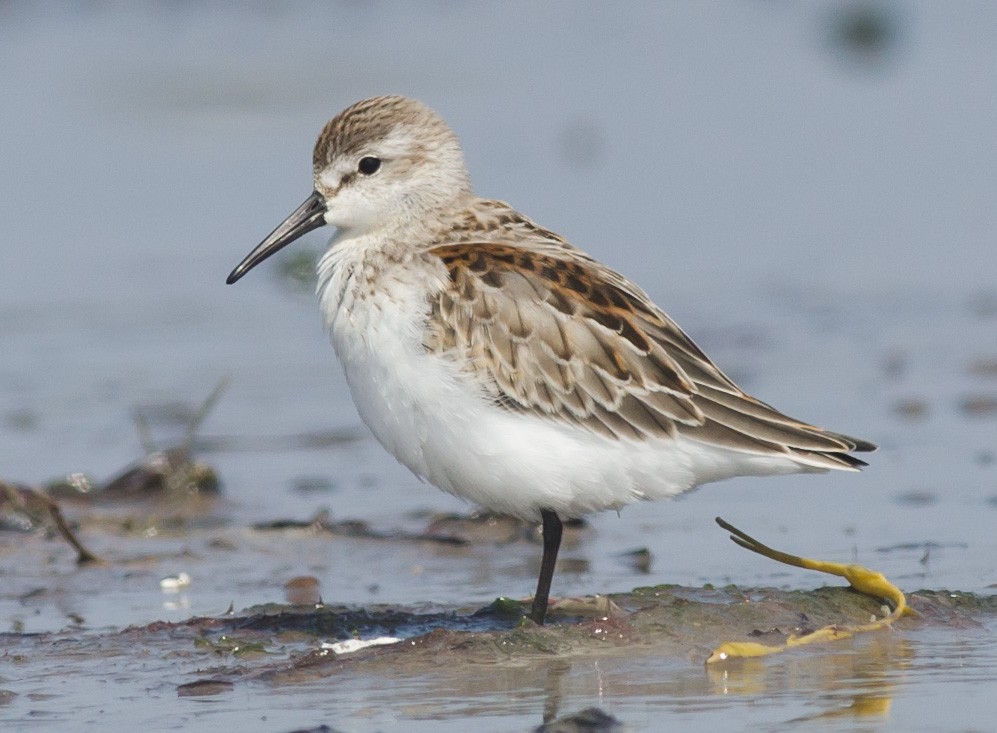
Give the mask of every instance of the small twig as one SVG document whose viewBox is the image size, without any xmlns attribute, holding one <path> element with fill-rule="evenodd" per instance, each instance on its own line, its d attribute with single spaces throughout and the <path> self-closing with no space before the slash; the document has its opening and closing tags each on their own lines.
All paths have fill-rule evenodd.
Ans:
<svg viewBox="0 0 997 733">
<path fill-rule="evenodd" d="M 86 548 L 68 525 L 56 501 L 39 490 L 33 488 L 29 491 L 45 505 L 62 537 L 78 552 L 77 565 L 96 564 L 105 564 L 105 561 Z"/>
<path fill-rule="evenodd" d="M 183 444 L 185 451 L 189 451 L 191 445 L 199 428 L 208 415 L 213 409 L 215 404 L 230 382 L 230 377 L 226 376 L 221 378 L 212 391 L 202 403 L 188 424 L 185 434 L 185 438 Z"/>
</svg>

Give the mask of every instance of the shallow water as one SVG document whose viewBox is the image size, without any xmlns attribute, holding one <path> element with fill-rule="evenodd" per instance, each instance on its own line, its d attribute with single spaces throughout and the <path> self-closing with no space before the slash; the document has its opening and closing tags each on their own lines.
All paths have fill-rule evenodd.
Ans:
<svg viewBox="0 0 997 733">
<path fill-rule="evenodd" d="M 423 99 L 443 113 L 463 138 L 478 191 L 505 199 L 637 280 L 742 386 L 788 413 L 881 443 L 864 473 L 731 481 L 683 498 L 596 517 L 564 555 L 572 566 L 554 580 L 558 596 L 624 591 L 654 582 L 816 588 L 824 579 L 774 565 L 735 548 L 711 522 L 718 514 L 787 551 L 876 567 L 903 587 L 994 593 L 997 507 L 997 274 L 994 156 L 997 10 L 953 4 L 869 5 L 885 13 L 879 21 L 822 6 L 770 3 L 646 6 L 625 16 L 592 8 L 317 3 L 250 12 L 233 7 L 3 4 L 0 8 L 0 160 L 0 236 L 8 256 L 0 274 L 0 478 L 38 484 L 78 470 L 106 479 L 143 454 L 131 411 L 144 406 L 162 446 L 180 439 L 184 406 L 196 406 L 225 375 L 231 384 L 203 426 L 201 458 L 219 470 L 225 494 L 214 508 L 176 531 L 99 522 L 104 510 L 66 508 L 110 567 L 76 570 L 69 549 L 40 535 L 0 534 L 0 624 L 5 652 L 25 657 L 0 669 L 0 687 L 18 694 L 0 716 L 32 729 L 235 726 L 274 730 L 322 722 L 346 730 L 462 729 L 471 714 L 485 730 L 522 730 L 539 724 L 547 687 L 545 669 L 492 688 L 489 668 L 449 692 L 428 676 L 384 681 L 338 677 L 335 690 L 241 682 L 220 699 L 176 698 L 176 686 L 197 677 L 184 642 L 102 659 L 94 675 L 94 644 L 117 629 L 281 601 L 289 578 L 315 576 L 325 602 L 471 608 L 532 592 L 539 547 L 526 539 L 461 548 L 251 529 L 254 522 L 311 518 L 321 507 L 384 531 L 423 531 L 429 513 L 470 508 L 420 483 L 390 459 L 362 430 L 312 302 L 268 264 L 233 288 L 222 284 L 231 267 L 309 192 L 311 142 L 326 119 L 356 98 L 395 90 Z M 882 641 L 869 640 L 764 665 L 736 694 L 717 691 L 697 660 L 597 659 L 569 664 L 560 711 L 598 706 L 639 730 L 656 728 L 661 714 L 691 730 L 719 728 L 735 714 L 745 726 L 777 730 L 852 704 L 863 684 L 857 671 L 832 690 L 817 677 L 829 659 L 875 671 Z M 820 717 L 830 730 L 966 730 L 995 712 L 985 682 L 997 675 L 992 619 L 979 628 L 905 631 L 890 646 L 889 679 L 889 715 Z M 64 663 L 35 648 L 56 631 L 69 634 Z M 193 581 L 181 594 L 163 594 L 158 581 L 184 571 Z M 654 558 L 648 575 L 621 554 L 642 547 Z M 331 431 L 357 440 L 302 440 Z"/>
<path fill-rule="evenodd" d="M 829 730 L 984 730 L 988 724 L 987 700 L 997 657 L 993 600 L 951 599 L 948 594 L 915 594 L 910 600 L 921 616 L 898 623 L 897 628 L 768 658 L 704 666 L 703 644 L 765 617 L 786 630 L 803 606 L 817 611 L 808 617 L 815 625 L 876 604 L 843 590 L 817 597 L 760 590 L 747 592 L 750 603 L 738 602 L 739 590 L 728 594 L 668 588 L 662 605 L 651 595 L 615 598 L 626 613 L 614 619 L 583 619 L 542 629 L 511 629 L 515 621 L 497 616 L 455 617 L 448 612 L 411 613 L 384 608 L 361 611 L 270 606 L 236 615 L 108 632 L 80 631 L 4 638 L 8 660 L 22 673 L 18 694 L 5 701 L 8 722 L 24 728 L 129 729 L 142 724 L 158 730 L 242 726 L 273 731 L 326 724 L 337 730 L 467 730 L 469 725 L 486 730 L 527 730 L 553 718 L 597 706 L 635 731 L 677 725 L 694 730 L 726 729 L 737 716 L 749 721 L 752 729 L 783 730 L 814 722 Z M 387 631 L 412 640 L 341 657 L 317 648 L 316 640 L 358 633 L 367 638 Z"/>
</svg>

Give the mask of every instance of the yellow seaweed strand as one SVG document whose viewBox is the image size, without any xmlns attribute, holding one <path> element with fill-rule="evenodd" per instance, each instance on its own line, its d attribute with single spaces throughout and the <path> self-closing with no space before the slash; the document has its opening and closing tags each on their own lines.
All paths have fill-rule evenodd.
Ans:
<svg viewBox="0 0 997 733">
<path fill-rule="evenodd" d="M 782 552 L 768 547 L 717 516 L 716 522 L 724 529 L 731 533 L 730 539 L 746 549 L 784 564 L 843 577 L 860 593 L 886 600 L 892 607 L 893 611 L 884 617 L 865 624 L 849 626 L 830 625 L 804 635 L 790 635 L 783 645 L 771 646 L 753 642 L 728 642 L 715 649 L 706 662 L 715 663 L 734 658 L 758 657 L 776 653 L 807 644 L 827 642 L 847 638 L 859 633 L 872 631 L 887 627 L 900 617 L 911 612 L 907 605 L 905 595 L 881 573 L 856 564 L 847 564 L 809 559 Z"/>
</svg>

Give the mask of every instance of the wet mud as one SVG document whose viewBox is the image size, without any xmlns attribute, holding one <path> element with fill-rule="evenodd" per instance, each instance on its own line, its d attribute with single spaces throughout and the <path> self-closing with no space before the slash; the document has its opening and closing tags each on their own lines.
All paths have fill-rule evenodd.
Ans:
<svg viewBox="0 0 997 733">
<path fill-rule="evenodd" d="M 912 674 L 920 641 L 955 630 L 985 639 L 997 620 L 997 597 L 933 590 L 916 591 L 907 597 L 916 614 L 900 620 L 891 628 L 839 643 L 817 645 L 768 659 L 733 660 L 721 665 L 705 665 L 710 650 L 723 641 L 744 640 L 778 643 L 788 634 L 803 634 L 829 624 L 862 622 L 885 612 L 876 600 L 847 588 L 829 587 L 806 592 L 732 586 L 692 588 L 664 585 L 643 587 L 606 597 L 561 600 L 552 611 L 550 624 L 541 628 L 523 618 L 528 604 L 503 598 L 473 612 L 423 611 L 408 606 L 262 605 L 217 615 L 103 631 L 66 629 L 57 633 L 0 634 L 7 681 L 20 670 L 32 678 L 28 686 L 0 684 L 0 706 L 18 707 L 19 701 L 42 708 L 55 674 L 72 676 L 79 681 L 115 670 L 117 675 L 136 669 L 143 685 L 160 689 L 160 696 L 198 700 L 237 700 L 246 695 L 279 700 L 288 691 L 300 690 L 312 699 L 351 695 L 352 688 L 382 690 L 377 714 L 393 707 L 422 720 L 509 711 L 509 690 L 529 691 L 532 729 L 547 731 L 615 731 L 627 729 L 616 716 L 600 708 L 572 709 L 579 670 L 602 669 L 626 695 L 658 700 L 692 694 L 735 695 L 779 694 L 806 684 L 847 696 L 847 704 L 837 704 L 811 717 L 878 717 L 888 712 L 895 677 Z M 357 730 L 350 724 L 311 730 Z M 336 651 L 353 640 L 355 651 Z M 809 680 L 786 678 L 787 669 Z M 364 640 L 381 640 L 380 644 L 363 647 Z"/>
<path fill-rule="evenodd" d="M 877 601 L 847 588 L 824 588 L 809 592 L 729 587 L 721 589 L 655 586 L 598 599 L 563 601 L 552 609 L 552 622 L 543 628 L 522 619 L 527 605 L 504 598 L 467 616 L 450 612 L 418 613 L 398 607 L 356 609 L 324 606 L 312 609 L 274 605 L 216 618 L 194 618 L 180 624 L 155 624 L 123 632 L 123 638 L 140 643 L 159 638 L 189 638 L 195 647 L 225 660 L 214 668 L 215 678 L 232 682 L 263 681 L 285 684 L 344 673 L 357 674 L 423 674 L 444 670 L 459 672 L 466 665 L 529 667 L 543 660 L 640 655 L 703 661 L 718 643 L 729 640 L 779 641 L 789 634 L 803 635 L 823 626 L 864 621 L 883 612 Z M 939 625 L 962 628 L 977 627 L 997 615 L 997 597 L 924 590 L 908 597 L 917 615 L 899 622 L 892 633 L 915 633 Z M 375 646 L 344 654 L 316 647 L 334 640 L 384 637 L 399 637 L 399 643 Z M 828 650 L 817 645 L 801 653 L 818 655 Z"/>
</svg>

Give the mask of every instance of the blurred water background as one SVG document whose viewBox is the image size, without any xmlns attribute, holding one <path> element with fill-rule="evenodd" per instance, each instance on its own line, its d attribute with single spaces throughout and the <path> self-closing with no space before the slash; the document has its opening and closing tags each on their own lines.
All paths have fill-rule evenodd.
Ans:
<svg viewBox="0 0 997 733">
<path fill-rule="evenodd" d="M 606 592 L 657 582 L 815 587 L 823 578 L 778 568 L 738 550 L 711 523 L 717 514 L 789 551 L 876 566 L 909 591 L 923 586 L 992 594 L 997 553 L 997 54 L 997 5 L 965 2 L 717 3 L 462 3 L 437 2 L 166 3 L 0 3 L 0 351 L 0 476 L 37 484 L 77 470 L 105 478 L 142 454 L 131 412 L 196 404 L 226 375 L 231 384 L 202 428 L 202 436 L 247 439 L 251 447 L 205 453 L 223 480 L 229 528 L 281 517 L 307 518 L 320 509 L 390 527 L 415 527 L 429 511 L 468 511 L 460 501 L 419 483 L 364 432 L 323 331 L 314 298 L 269 262 L 233 288 L 223 285 L 230 268 L 310 192 L 311 146 L 324 121 L 354 100 L 386 92 L 418 97 L 442 113 L 462 138 L 478 193 L 503 199 L 635 280 L 744 388 L 792 415 L 880 443 L 865 473 L 728 481 L 674 502 L 637 506 L 593 518 L 594 533 L 570 554 L 585 561 L 585 571 L 558 575 L 558 594 Z M 253 548 L 218 560 L 187 561 L 195 581 L 181 606 L 164 606 L 158 586 L 121 573 L 97 590 L 69 566 L 34 565 L 30 555 L 4 560 L 0 626 L 48 632 L 63 628 L 67 606 L 104 629 L 215 612 L 273 599 L 289 573 L 314 572 L 337 602 L 466 604 L 531 593 L 536 548 L 461 560 L 408 550 L 341 555 L 328 541 L 290 547 L 249 539 Z M 881 729 L 962 730 L 932 718 L 930 679 L 902 697 Z M 252 449 L 252 440 L 332 431 L 356 432 L 360 440 L 329 446 Z M 441 723 L 383 716 L 369 724 L 346 717 L 343 730 L 431 730 Z M 73 602 L 24 604 L 26 588 L 61 583 Z M 644 546 L 656 558 L 650 579 L 620 561 L 618 553 Z M 711 730 L 728 709 L 713 700 L 713 715 L 677 717 L 688 730 Z M 764 710 L 761 726 L 790 721 L 803 697 Z M 951 699 L 992 706 L 974 681 Z M 494 730 L 526 729 L 513 710 Z M 303 248 L 320 249 L 328 231 L 310 234 Z M 639 726 L 651 715 L 635 704 L 630 722 Z"/>
</svg>

